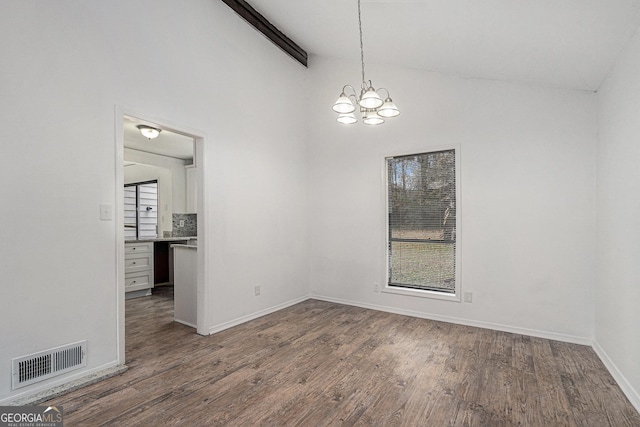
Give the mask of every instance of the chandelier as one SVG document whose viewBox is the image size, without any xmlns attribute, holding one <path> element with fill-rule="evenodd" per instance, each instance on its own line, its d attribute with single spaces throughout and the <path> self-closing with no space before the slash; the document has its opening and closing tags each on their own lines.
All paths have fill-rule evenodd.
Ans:
<svg viewBox="0 0 640 427">
<path fill-rule="evenodd" d="M 360 0 L 358 0 L 358 18 L 360 42 L 361 61 L 362 79 L 361 88 L 359 97 L 353 86 L 349 85 L 344 86 L 337 100 L 334 104 L 332 108 L 338 114 L 337 121 L 343 124 L 352 124 L 358 122 L 354 113 L 358 104 L 361 117 L 364 123 L 370 125 L 376 125 L 384 123 L 385 119 L 396 117 L 400 113 L 390 97 L 388 90 L 384 88 L 374 89 L 371 79 L 367 82 L 365 75 L 364 55 Z M 380 91 L 386 92 L 386 96 L 384 100 L 380 95 Z M 347 89 L 350 89 L 351 93 L 347 94 Z"/>
</svg>

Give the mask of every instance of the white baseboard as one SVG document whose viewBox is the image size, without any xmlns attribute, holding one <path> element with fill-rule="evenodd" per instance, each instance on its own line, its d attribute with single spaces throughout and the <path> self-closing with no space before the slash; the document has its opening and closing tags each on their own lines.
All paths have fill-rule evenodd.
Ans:
<svg viewBox="0 0 640 427">
<path fill-rule="evenodd" d="M 309 299 L 309 295 L 300 297 L 271 307 L 263 310 L 240 317 L 217 325 L 212 326 L 209 330 L 210 335 L 230 328 L 241 324 L 275 312 L 299 303 Z"/>
<path fill-rule="evenodd" d="M 34 405 L 38 403 L 55 397 L 119 374 L 127 370 L 126 366 L 114 361 L 95 368 L 59 378 L 39 385 L 35 385 L 24 391 L 0 400 L 0 406 L 13 406 Z"/>
<path fill-rule="evenodd" d="M 613 377 L 623 392 L 638 412 L 640 412 L 640 394 L 629 382 L 597 341 L 594 341 L 593 346 L 592 346 L 594 350 Z"/>
<path fill-rule="evenodd" d="M 467 319 L 438 315 L 391 307 L 346 300 L 318 295 L 309 295 L 309 298 L 370 309 L 397 314 L 433 320 L 500 331 L 542 338 L 559 341 L 591 346 L 593 343 L 593 339 L 589 337 L 582 337 L 524 328 L 515 327 L 487 322 L 476 321 Z"/>
</svg>

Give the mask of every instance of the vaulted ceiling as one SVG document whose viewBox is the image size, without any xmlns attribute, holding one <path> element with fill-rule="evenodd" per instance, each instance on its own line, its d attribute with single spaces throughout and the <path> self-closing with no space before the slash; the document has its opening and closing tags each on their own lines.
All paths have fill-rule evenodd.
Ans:
<svg viewBox="0 0 640 427">
<path fill-rule="evenodd" d="M 375 63 L 386 63 L 458 76 L 524 82 L 573 89 L 592 91 L 597 90 L 620 53 L 640 23 L 640 0 L 362 0 L 362 18 L 367 69 L 375 70 Z M 360 61 L 356 0 L 247 0 L 257 11 L 309 53 L 313 67 L 313 56 Z"/>
</svg>

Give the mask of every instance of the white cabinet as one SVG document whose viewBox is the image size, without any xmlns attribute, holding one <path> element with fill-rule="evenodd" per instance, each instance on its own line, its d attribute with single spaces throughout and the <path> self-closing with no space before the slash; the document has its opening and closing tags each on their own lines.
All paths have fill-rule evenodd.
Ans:
<svg viewBox="0 0 640 427">
<path fill-rule="evenodd" d="M 197 322 L 197 246 L 176 244 L 172 246 L 174 253 L 174 321 L 196 328 Z"/>
<path fill-rule="evenodd" d="M 145 273 L 132 273 L 126 274 L 125 281 L 125 288 L 126 292 L 130 292 L 150 289 L 153 288 L 153 276 L 151 272 L 147 272 Z"/>
<path fill-rule="evenodd" d="M 153 242 L 136 242 L 132 243 L 125 243 L 125 292 L 130 293 L 126 297 L 150 295 L 150 291 L 154 286 L 153 255 L 153 250 L 154 246 Z M 136 295 L 131 293 L 136 291 Z"/>
<path fill-rule="evenodd" d="M 125 243 L 125 259 L 127 254 L 146 253 L 153 253 L 153 249 L 154 241 L 136 241 L 138 242 Z"/>
</svg>

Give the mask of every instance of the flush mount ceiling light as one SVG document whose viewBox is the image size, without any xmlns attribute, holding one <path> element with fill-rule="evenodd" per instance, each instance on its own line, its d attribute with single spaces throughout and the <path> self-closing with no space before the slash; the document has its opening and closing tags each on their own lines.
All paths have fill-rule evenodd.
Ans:
<svg viewBox="0 0 640 427">
<path fill-rule="evenodd" d="M 364 55 L 362 29 L 360 0 L 358 0 L 358 18 L 360 41 L 362 80 L 360 95 L 358 96 L 356 91 L 352 85 L 345 85 L 342 90 L 337 101 L 333 105 L 333 110 L 339 114 L 337 121 L 344 124 L 352 124 L 358 122 L 354 113 L 358 104 L 363 122 L 370 125 L 376 125 L 384 123 L 385 119 L 395 117 L 400 113 L 398 109 L 390 97 L 388 90 L 384 88 L 375 89 L 372 84 L 372 80 L 366 81 L 365 76 Z M 386 92 L 386 97 L 384 99 L 379 95 L 380 90 Z M 353 93 L 347 94 L 347 88 Z"/>
<path fill-rule="evenodd" d="M 150 140 L 156 138 L 162 130 L 150 126 L 144 125 L 138 125 L 137 127 L 143 136 L 144 136 Z"/>
</svg>

